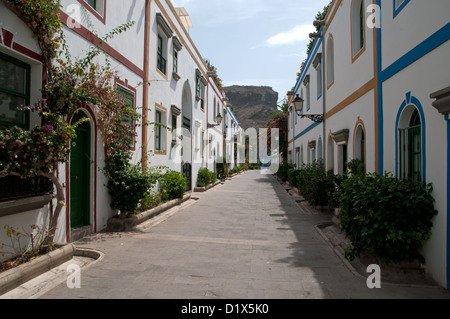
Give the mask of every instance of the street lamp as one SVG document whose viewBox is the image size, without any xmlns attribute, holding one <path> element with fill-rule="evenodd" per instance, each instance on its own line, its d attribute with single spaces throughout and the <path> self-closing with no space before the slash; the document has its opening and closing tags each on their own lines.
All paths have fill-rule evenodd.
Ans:
<svg viewBox="0 0 450 319">
<path fill-rule="evenodd" d="M 303 110 L 304 101 L 297 93 L 296 97 L 293 102 L 294 104 L 295 109 L 299 116 L 302 114 Z"/>
<path fill-rule="evenodd" d="M 216 118 L 215 120 L 217 124 L 209 124 L 208 122 L 208 128 L 211 128 L 221 125 L 221 123 L 223 119 L 222 115 L 219 113 Z"/>
<path fill-rule="evenodd" d="M 324 117 L 323 114 L 303 114 L 303 111 L 304 101 L 297 93 L 296 97 L 293 102 L 295 110 L 300 118 L 305 118 L 305 117 L 317 123 L 319 123 L 323 122 Z"/>
</svg>

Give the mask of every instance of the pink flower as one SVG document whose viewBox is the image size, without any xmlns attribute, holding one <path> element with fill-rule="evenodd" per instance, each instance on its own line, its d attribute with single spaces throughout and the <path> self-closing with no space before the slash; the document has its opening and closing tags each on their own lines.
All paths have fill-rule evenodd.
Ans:
<svg viewBox="0 0 450 319">
<path fill-rule="evenodd" d="M 54 129 L 55 128 L 51 125 L 48 125 L 44 127 L 45 130 L 48 135 L 51 135 L 53 133 Z"/>
</svg>

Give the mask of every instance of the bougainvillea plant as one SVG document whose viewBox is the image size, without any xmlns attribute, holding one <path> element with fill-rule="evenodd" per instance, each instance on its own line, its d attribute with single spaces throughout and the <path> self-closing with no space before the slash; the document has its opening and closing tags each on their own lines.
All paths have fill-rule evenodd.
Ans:
<svg viewBox="0 0 450 319">
<path fill-rule="evenodd" d="M 0 0 L 4 5 L 18 16 L 28 27 L 32 32 L 37 41 L 47 67 L 51 69 L 52 62 L 57 57 L 60 47 L 63 42 L 62 24 L 58 13 L 61 6 L 60 0 Z"/>
<path fill-rule="evenodd" d="M 42 90 L 42 99 L 33 105 L 17 105 L 24 112 L 38 112 L 43 124 L 26 131 L 16 126 L 0 130 L 0 178 L 10 175 L 26 178 L 38 176 L 46 177 L 52 181 L 56 189 L 57 206 L 50 213 L 48 235 L 43 246 L 53 241 L 60 213 L 65 204 L 65 197 L 63 187 L 57 176 L 58 166 L 68 160 L 70 151 L 69 141 L 76 138 L 76 128 L 86 119 L 71 124 L 70 119 L 74 117 L 79 107 L 85 103 L 97 107 L 100 125 L 105 133 L 104 139 L 107 147 L 113 147 L 111 141 L 118 138 L 117 132 L 121 133 L 122 141 L 128 141 L 122 147 L 127 148 L 130 144 L 130 128 L 125 123 L 122 118 L 135 119 L 135 111 L 125 105 L 118 95 L 114 85 L 114 75 L 108 62 L 103 68 L 94 63 L 94 59 L 102 53 L 100 47 L 92 47 L 82 59 L 72 60 L 67 46 L 65 42 L 63 29 L 58 12 L 61 7 L 60 0 L 0 0 L 26 24 L 33 33 L 42 52 L 47 72 L 47 83 Z M 116 28 L 99 40 L 102 43 L 130 28 L 135 22 L 130 22 Z M 104 152 L 110 153 L 108 148 Z"/>
<path fill-rule="evenodd" d="M 268 129 L 267 134 L 268 145 L 268 149 L 271 149 L 271 129 L 279 129 L 279 151 L 283 156 L 283 162 L 287 161 L 288 139 L 288 114 L 282 111 L 278 111 L 266 124 L 264 127 Z"/>
</svg>

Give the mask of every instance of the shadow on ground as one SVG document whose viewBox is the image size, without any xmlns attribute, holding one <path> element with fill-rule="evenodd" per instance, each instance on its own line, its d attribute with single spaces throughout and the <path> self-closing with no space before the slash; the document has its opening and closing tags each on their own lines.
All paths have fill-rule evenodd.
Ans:
<svg viewBox="0 0 450 319">
<path fill-rule="evenodd" d="M 432 280 L 426 277 L 424 271 L 410 264 L 396 265 L 386 265 L 366 254 L 352 262 L 347 261 L 343 255 L 343 249 L 336 249 L 337 245 L 343 246 L 349 243 L 341 231 L 332 221 L 333 213 L 321 210 L 317 210 L 306 203 L 297 203 L 295 198 L 289 193 L 290 185 L 280 182 L 275 176 L 265 176 L 260 178 L 256 178 L 255 182 L 260 183 L 271 184 L 276 195 L 280 201 L 280 211 L 270 215 L 280 224 L 278 230 L 292 230 L 299 241 L 290 245 L 292 256 L 276 260 L 280 263 L 287 263 L 291 267 L 306 267 L 313 271 L 315 282 L 319 284 L 324 298 L 342 297 L 341 288 L 353 286 L 353 291 L 349 291 L 343 295 L 352 298 L 363 298 L 372 297 L 377 295 L 374 290 L 370 290 L 367 286 L 366 280 L 371 273 L 366 272 L 368 264 L 380 263 L 382 270 L 382 283 L 392 285 L 392 289 L 382 291 L 392 298 L 423 298 L 419 289 L 438 289 L 441 297 L 448 298 L 449 294 Z M 399 291 L 407 286 L 416 287 L 418 291 L 412 291 L 410 295 L 399 295 Z M 342 268 L 337 264 L 344 265 L 348 271 L 343 275 Z M 305 241 L 305 234 L 311 235 L 311 241 Z M 333 269 L 339 269 L 339 275 L 333 276 Z M 335 242 L 326 236 L 335 236 Z M 328 248 L 319 246 L 323 242 Z M 353 283 L 357 283 L 358 288 L 354 288 Z M 424 298 L 434 298 L 431 294 Z M 337 254 L 340 259 L 335 259 Z M 380 297 L 385 298 L 386 294 Z M 334 255 L 329 253 L 333 251 Z"/>
</svg>

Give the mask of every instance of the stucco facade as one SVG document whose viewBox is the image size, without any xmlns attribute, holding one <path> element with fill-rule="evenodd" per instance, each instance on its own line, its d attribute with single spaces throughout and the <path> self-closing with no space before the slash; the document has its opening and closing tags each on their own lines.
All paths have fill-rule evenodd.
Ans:
<svg viewBox="0 0 450 319">
<path fill-rule="evenodd" d="M 98 40 L 120 25 L 133 21 L 134 25 L 127 31 L 114 37 L 102 46 L 103 54 L 96 58 L 99 64 L 110 63 L 112 69 L 117 72 L 116 87 L 126 94 L 142 119 L 135 126 L 135 142 L 132 159 L 135 164 L 142 161 L 144 168 L 162 165 L 183 173 L 183 164 L 191 164 L 190 183 L 195 187 L 198 169 L 205 167 L 214 170 L 215 156 L 223 155 L 223 122 L 217 127 L 208 127 L 208 123 L 215 124 L 214 112 L 220 112 L 223 117 L 227 107 L 224 94 L 209 76 L 206 64 L 182 23 L 170 1 L 158 0 L 141 0 L 132 2 L 115 0 L 97 0 L 94 7 L 83 0 L 61 0 L 62 7 L 59 12 L 71 58 L 83 57 L 91 47 L 99 44 Z M 73 160 L 58 167 L 58 176 L 64 188 L 66 204 L 60 216 L 56 238 L 57 242 L 70 242 L 88 233 L 105 229 L 108 219 L 118 213 L 110 208 L 111 199 L 105 186 L 107 181 L 102 171 L 105 157 L 102 138 L 98 128 L 95 105 L 80 105 L 80 111 L 90 120 L 85 136 L 89 155 L 89 163 L 84 169 L 86 173 L 85 220 L 82 226 L 72 226 L 71 185 L 75 177 L 71 171 Z M 40 90 L 45 84 L 44 77 L 46 71 L 43 66 L 42 56 L 32 33 L 16 15 L 0 3 L 0 58 L 11 59 L 29 67 L 29 102 L 38 101 L 42 97 Z M 31 199 L 31 205 L 23 199 L 0 202 L 0 224 L 15 226 L 46 225 L 51 200 L 48 196 L 44 198 Z M 32 115 L 28 124 L 30 128 L 41 124 L 38 116 Z M 161 130 L 157 131 L 154 123 L 162 123 Z M 0 242 L 5 242 L 5 236 L 1 232 Z M 208 144 L 210 135 L 213 142 Z M 6 205 L 12 206 L 7 212 Z"/>
<path fill-rule="evenodd" d="M 290 102 L 304 90 L 303 78 L 314 70 L 310 63 L 322 51 L 323 73 L 324 122 L 317 125 L 300 118 L 290 109 L 290 161 L 298 165 L 296 154 L 303 154 L 303 162 L 308 163 L 306 147 L 311 141 L 323 139 L 322 152 L 326 169 L 342 175 L 345 164 L 355 158 L 364 161 L 366 172 L 391 173 L 398 178 L 414 178 L 423 182 L 432 183 L 434 188 L 435 208 L 440 212 L 434 220 L 433 236 L 423 247 L 422 254 L 425 258 L 428 273 L 439 284 L 448 288 L 450 277 L 449 257 L 450 253 L 449 224 L 449 183 L 450 177 L 448 151 L 448 115 L 433 108 L 433 93 L 449 87 L 450 81 L 447 59 L 449 50 L 449 2 L 442 0 L 427 2 L 401 1 L 335 0 L 331 3 L 320 33 L 296 85 Z M 405 134 L 413 134 L 416 148 L 408 154 L 408 139 Z M 315 81 L 311 81 L 312 85 L 317 85 Z"/>
</svg>

